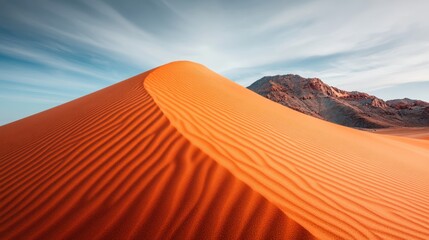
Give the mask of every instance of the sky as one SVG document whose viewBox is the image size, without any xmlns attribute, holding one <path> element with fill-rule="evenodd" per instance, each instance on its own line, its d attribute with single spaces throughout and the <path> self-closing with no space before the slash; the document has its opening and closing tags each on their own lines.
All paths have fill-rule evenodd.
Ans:
<svg viewBox="0 0 429 240">
<path fill-rule="evenodd" d="M 327 0 L 319 1 L 297 0 L 262 1 L 250 0 L 176 0 L 127 0 L 66 1 L 54 0 L 0 0 L 0 125 L 8 123 L 61 104 L 169 62 L 179 60 L 188 60 L 200 63 L 242 85 L 247 86 L 264 76 L 293 73 L 306 77 L 317 77 L 329 84 L 345 90 L 356 90 L 371 93 L 386 100 L 406 97 L 429 101 L 429 22 L 426 17 L 429 10 L 429 0 L 399 0 Z"/>
</svg>

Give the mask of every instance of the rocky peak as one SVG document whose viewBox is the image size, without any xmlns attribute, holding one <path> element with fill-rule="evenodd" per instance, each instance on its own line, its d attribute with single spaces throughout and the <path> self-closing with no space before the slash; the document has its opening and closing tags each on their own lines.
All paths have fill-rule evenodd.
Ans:
<svg viewBox="0 0 429 240">
<path fill-rule="evenodd" d="M 402 99 L 386 101 L 366 93 L 355 91 L 345 91 L 328 85 L 318 78 L 304 78 L 298 75 L 290 74 L 285 75 L 280 75 L 264 77 L 249 86 L 249 89 L 267 98 L 286 106 L 309 115 L 347 126 L 363 128 L 374 128 L 398 126 L 429 126 L 429 103 L 421 101 L 408 99 Z"/>
<path fill-rule="evenodd" d="M 401 99 L 389 100 L 385 103 L 389 106 L 396 109 L 410 109 L 415 107 L 419 107 L 424 108 L 429 107 L 429 103 L 419 100 L 415 100 L 407 98 L 403 98 L 405 99 Z"/>
</svg>

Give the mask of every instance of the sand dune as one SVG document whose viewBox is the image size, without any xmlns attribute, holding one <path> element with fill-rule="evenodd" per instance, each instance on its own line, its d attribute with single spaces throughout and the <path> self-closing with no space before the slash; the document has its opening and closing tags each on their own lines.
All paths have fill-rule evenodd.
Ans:
<svg viewBox="0 0 429 240">
<path fill-rule="evenodd" d="M 281 210 L 242 182 L 182 136 L 169 122 L 142 86 L 147 73 L 69 103 L 0 128 L 0 239 L 213 239 L 267 239 L 312 238 L 311 234 L 285 215 Z"/>
<path fill-rule="evenodd" d="M 429 140 L 429 127 L 423 127 L 419 128 L 393 128 L 379 129 L 376 131 L 377 133 L 390 135 L 406 137 L 420 139 Z"/>
<path fill-rule="evenodd" d="M 373 238 L 429 239 L 429 160 L 429 146 L 411 141 L 399 141 L 394 137 L 373 134 L 340 126 L 316 119 L 286 108 L 243 88 L 200 65 L 183 62 L 178 62 L 156 69 L 148 76 L 145 85 L 149 93 L 174 126 L 189 140 L 226 168 L 233 174 L 278 206 L 290 217 L 307 229 L 317 237 L 324 239 L 333 238 Z"/>
<path fill-rule="evenodd" d="M 101 238 L 118 239 L 295 239 L 303 238 L 388 239 L 429 239 L 429 146 L 427 141 L 375 134 L 346 128 L 304 115 L 263 98 L 198 64 L 187 62 L 174 62 L 58 107 L 7 125 L 0 128 L 0 239 L 97 239 Z"/>
</svg>

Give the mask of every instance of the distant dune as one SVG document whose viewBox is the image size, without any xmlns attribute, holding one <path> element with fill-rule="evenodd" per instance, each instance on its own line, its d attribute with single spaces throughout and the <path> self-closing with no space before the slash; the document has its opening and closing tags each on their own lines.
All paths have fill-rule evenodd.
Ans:
<svg viewBox="0 0 429 240">
<path fill-rule="evenodd" d="M 302 114 L 266 99 L 213 72 L 201 65 L 189 62 L 173 62 L 60 106 L 7 125 L 0 127 L 0 239 L 278 239 L 429 239 L 429 141 L 370 133 L 344 127 Z"/>
<path fill-rule="evenodd" d="M 392 135 L 406 137 L 421 139 L 429 140 L 429 127 L 424 127 L 420 128 L 392 128 L 380 129 L 376 131 L 378 133 Z"/>
<path fill-rule="evenodd" d="M 287 74 L 289 75 L 281 75 L 264 77 L 250 85 L 249 89 L 271 100 L 311 116 L 349 127 L 374 129 L 375 128 L 400 127 L 429 127 L 429 103 L 423 101 L 408 99 L 400 99 L 385 101 L 374 96 L 364 93 L 355 91 L 349 92 L 327 85 L 317 78 L 304 78 L 297 75 Z"/>
</svg>

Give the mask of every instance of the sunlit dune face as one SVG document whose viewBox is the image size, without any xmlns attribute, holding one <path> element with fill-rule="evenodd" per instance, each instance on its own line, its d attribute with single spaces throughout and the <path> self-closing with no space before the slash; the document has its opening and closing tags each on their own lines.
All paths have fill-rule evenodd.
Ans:
<svg viewBox="0 0 429 240">
<path fill-rule="evenodd" d="M 144 83 L 149 93 L 174 126 L 188 139 L 236 176 L 278 206 L 289 216 L 307 229 L 317 237 L 324 239 L 337 238 L 353 239 L 380 238 L 388 238 L 392 237 L 426 239 L 429 235 L 429 221 L 425 216 L 429 214 L 429 185 L 429 145 L 418 141 L 374 134 L 344 127 L 326 122 L 294 111 L 272 102 L 212 72 L 201 65 L 180 62 L 167 65 L 154 70 Z"/>
</svg>

